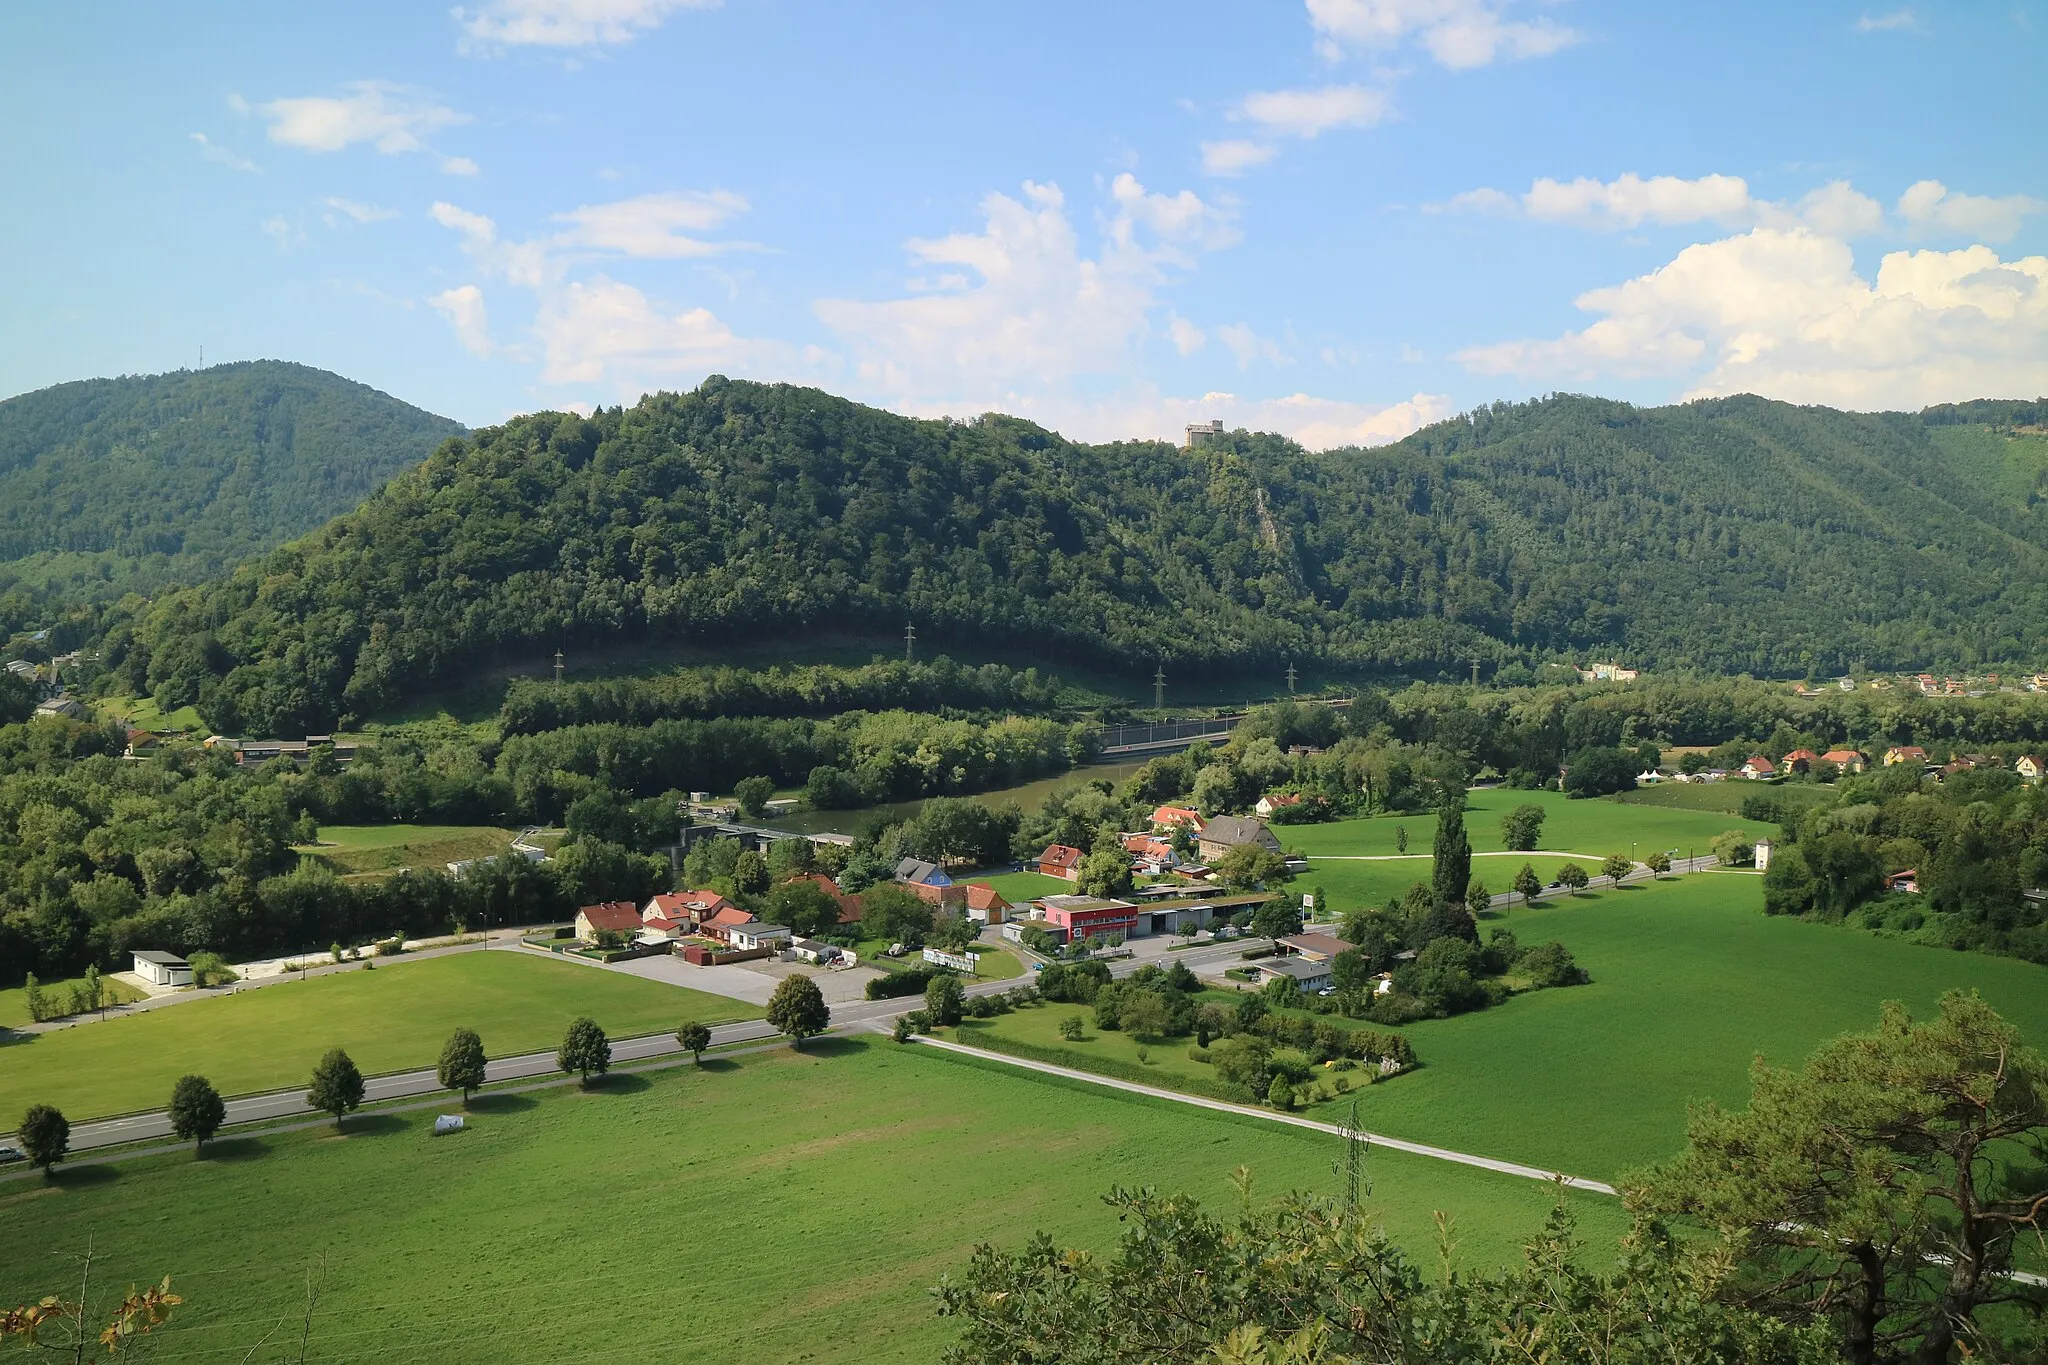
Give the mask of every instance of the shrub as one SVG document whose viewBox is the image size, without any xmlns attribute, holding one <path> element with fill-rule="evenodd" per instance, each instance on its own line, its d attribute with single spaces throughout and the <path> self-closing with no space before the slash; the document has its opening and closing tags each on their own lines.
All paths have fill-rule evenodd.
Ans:
<svg viewBox="0 0 2048 1365">
<path fill-rule="evenodd" d="M 923 993 L 935 978 L 942 974 L 937 968 L 927 966 L 905 969 L 869 981 L 864 989 L 865 998 L 872 1001 L 905 997 Z"/>
<path fill-rule="evenodd" d="M 375 946 L 377 956 L 394 956 L 402 954 L 405 950 L 403 935 L 395 935 L 388 939 L 378 941 Z"/>
<path fill-rule="evenodd" d="M 189 961 L 195 985 L 204 988 L 235 983 L 240 979 L 220 954 L 208 951 L 193 953 Z"/>
<path fill-rule="evenodd" d="M 1071 1042 L 1077 1042 L 1082 1040 L 1084 1036 L 1084 1022 L 1080 1015 L 1072 1015 L 1061 1020 L 1059 1027 L 1060 1035 L 1065 1040 Z"/>
</svg>

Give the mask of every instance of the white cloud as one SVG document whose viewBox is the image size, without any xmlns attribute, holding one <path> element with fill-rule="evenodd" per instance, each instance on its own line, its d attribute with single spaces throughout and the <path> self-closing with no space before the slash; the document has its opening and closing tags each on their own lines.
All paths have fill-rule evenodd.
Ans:
<svg viewBox="0 0 2048 1365">
<path fill-rule="evenodd" d="M 2018 232 L 2025 217 L 2048 210 L 2048 203 L 2025 195 L 1994 197 L 1953 193 L 1938 180 L 1923 180 L 1909 187 L 1898 200 L 1897 211 L 1911 229 L 1920 234 L 1942 233 L 1973 236 L 1995 241 L 2006 241 Z"/>
<path fill-rule="evenodd" d="M 1244 138 L 1201 143 L 1202 164 L 1205 173 L 1216 176 L 1235 176 L 1270 162 L 1277 153 L 1277 146 Z"/>
<path fill-rule="evenodd" d="M 1010 393 L 988 407 L 1041 423 L 1073 439 L 1088 441 L 1147 439 L 1181 442 L 1186 425 L 1221 419 L 1227 428 L 1281 433 L 1311 449 L 1391 443 L 1428 424 L 1451 417 L 1455 410 L 1448 396 L 1419 393 L 1399 403 L 1375 405 L 1298 393 L 1275 398 L 1248 398 L 1224 391 L 1212 391 L 1197 397 L 1180 397 L 1143 389 L 1106 399 L 1078 399 L 1061 395 Z M 972 415 L 975 410 L 957 404 L 912 407 L 916 416 Z"/>
<path fill-rule="evenodd" d="M 1580 296 L 1577 306 L 1599 318 L 1584 329 L 1549 340 L 1517 341 L 1467 349 L 1458 358 L 1476 372 L 1591 380 L 1606 376 L 1677 375 L 1691 379 L 1687 397 L 1753 392 L 1774 398 L 1862 409 L 1899 409 L 1986 396 L 2033 396 L 2048 391 L 2048 256 L 2002 261 L 1990 247 L 1891 253 L 1882 258 L 1874 283 L 1857 274 L 1848 244 L 1805 229 L 1759 228 L 1740 236 L 1688 247 L 1658 271 Z"/>
<path fill-rule="evenodd" d="M 1443 67 L 1460 70 L 1486 66 L 1498 59 L 1524 59 L 1548 55 L 1580 41 L 1579 33 L 1548 18 L 1511 19 L 1515 0 L 1307 0 L 1308 12 L 1322 50 L 1332 57 L 1347 51 L 1394 49 L 1412 40 L 1419 43 Z"/>
<path fill-rule="evenodd" d="M 474 11 L 457 7 L 451 14 L 464 26 L 464 47 L 538 46 L 571 48 L 623 44 L 660 25 L 674 11 L 686 8 L 715 8 L 720 0 L 491 0 Z"/>
<path fill-rule="evenodd" d="M 441 163 L 441 170 L 447 174 L 465 177 L 473 177 L 481 173 L 477 163 L 468 157 L 456 156 L 444 157 Z"/>
<path fill-rule="evenodd" d="M 1290 363 L 1291 359 L 1273 338 L 1261 336 L 1249 324 L 1240 323 L 1220 326 L 1215 329 L 1217 337 L 1236 359 L 1240 370 L 1248 369 L 1253 364 L 1261 361 L 1277 365 Z"/>
<path fill-rule="evenodd" d="M 1150 194 L 1127 172 L 1111 184 L 1112 213 L 1103 224 L 1095 255 L 1086 253 L 1058 186 L 1026 182 L 1020 199 L 994 192 L 982 200 L 983 230 L 908 242 L 913 263 L 934 273 L 911 280 L 910 296 L 880 302 L 821 298 L 814 309 L 825 324 L 853 341 L 860 353 L 860 375 L 869 386 L 906 401 L 958 410 L 961 401 L 998 401 L 1016 380 L 1052 385 L 1076 376 L 1123 372 L 1150 328 L 1159 286 L 1173 270 L 1191 265 L 1194 249 L 1215 249 L 1235 239 L 1227 216 L 1188 191 L 1174 196 Z"/>
<path fill-rule="evenodd" d="M 398 216 L 398 211 L 335 196 L 327 196 L 320 201 L 333 212 L 326 216 L 330 224 L 338 223 L 337 214 L 359 224 L 365 224 L 392 219 Z"/>
<path fill-rule="evenodd" d="M 1523 197 L 1523 208 L 1531 217 L 1551 221 L 1575 222 L 1610 228 L 1633 228 L 1645 222 L 1660 224 L 1692 223 L 1705 220 L 1738 221 L 1751 211 L 1751 201 L 1746 183 L 1741 177 L 1711 175 L 1691 180 L 1666 175 L 1644 179 L 1630 172 L 1606 183 L 1582 177 L 1569 182 L 1540 178 Z"/>
<path fill-rule="evenodd" d="M 370 143 L 385 155 L 427 150 L 424 138 L 435 131 L 471 121 L 470 117 L 433 101 L 419 91 L 387 82 L 371 80 L 348 83 L 345 95 L 296 97 L 271 101 L 255 107 L 269 121 L 268 136 L 275 143 L 321 153 L 337 152 L 357 143 Z"/>
<path fill-rule="evenodd" d="M 260 171 L 260 167 L 250 159 L 228 148 L 215 143 L 204 133 L 194 132 L 188 135 L 191 141 L 198 145 L 205 160 L 228 167 L 236 171 L 252 173 Z"/>
<path fill-rule="evenodd" d="M 274 215 L 261 221 L 259 227 L 274 243 L 281 253 L 304 241 L 304 231 L 281 215 Z"/>
<path fill-rule="evenodd" d="M 653 380 L 693 380 L 713 371 L 746 372 L 763 362 L 791 362 L 794 348 L 743 339 L 707 309 L 699 307 L 671 313 L 653 303 L 638 289 L 599 275 L 587 283 L 573 282 L 545 298 L 534 325 L 543 343 L 542 381 L 549 383 L 592 383 L 609 381 L 631 387 Z"/>
<path fill-rule="evenodd" d="M 1918 17 L 1911 8 L 1904 8 L 1884 14 L 1875 16 L 1868 14 L 1861 15 L 1856 22 L 1855 29 L 1861 33 L 1896 31 L 1918 31 L 1921 27 Z"/>
<path fill-rule="evenodd" d="M 491 338 L 486 304 L 481 289 L 473 284 L 465 284 L 429 297 L 428 303 L 449 320 L 460 342 L 467 350 L 480 357 L 489 357 L 495 348 Z"/>
<path fill-rule="evenodd" d="M 564 243 L 641 258 L 675 258 L 708 256 L 732 248 L 732 243 L 709 242 L 683 234 L 717 229 L 750 207 L 744 197 L 719 189 L 711 192 L 671 192 L 650 194 L 605 204 L 588 205 L 554 216 L 555 221 L 573 225 L 556 239 Z"/>
<path fill-rule="evenodd" d="M 1883 225 L 1883 207 L 1842 180 L 1814 190 L 1792 206 L 1754 197 L 1742 177 L 1712 174 L 1694 179 L 1668 176 L 1643 177 L 1629 172 L 1607 182 L 1585 177 L 1567 181 L 1541 177 L 1519 197 L 1488 186 L 1459 194 L 1429 210 L 1515 215 L 1612 231 L 1633 229 L 1648 224 L 1667 226 L 1711 221 L 1729 227 L 1760 225 L 1788 228 L 1804 225 L 1832 235 L 1862 235 L 1878 231 Z"/>
<path fill-rule="evenodd" d="M 1385 92 L 1358 85 L 1339 85 L 1308 89 L 1293 89 L 1251 93 L 1243 98 L 1236 115 L 1261 125 L 1268 133 L 1313 138 L 1330 129 L 1372 127 L 1384 118 L 1390 103 Z"/>
<path fill-rule="evenodd" d="M 1170 314 L 1167 326 L 1167 335 L 1176 352 L 1184 358 L 1197 352 L 1206 344 L 1207 336 L 1200 327 L 1177 314 Z"/>
</svg>

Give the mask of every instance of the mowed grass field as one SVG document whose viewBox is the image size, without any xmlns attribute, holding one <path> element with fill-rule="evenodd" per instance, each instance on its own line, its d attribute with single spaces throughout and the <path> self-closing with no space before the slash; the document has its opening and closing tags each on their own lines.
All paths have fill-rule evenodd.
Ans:
<svg viewBox="0 0 2048 1365">
<path fill-rule="evenodd" d="M 74 1121 L 163 1106 L 177 1077 L 192 1071 L 206 1076 L 226 1095 L 305 1085 L 318 1058 L 330 1047 L 344 1047 L 366 1075 L 433 1065 L 450 1032 L 465 1025 L 478 1031 L 490 1056 L 501 1056 L 554 1048 L 570 1020 L 587 1013 L 615 1037 L 670 1031 L 689 1018 L 710 1021 L 760 1017 L 755 1005 L 583 965 L 557 962 L 522 948 L 465 952 L 412 961 L 386 959 L 374 970 L 355 970 L 183 1002 L 148 1012 L 20 1038 L 0 1048 L 0 1124 L 11 1125 L 30 1103 L 53 1103 Z"/>
<path fill-rule="evenodd" d="M 816 1056 L 779 1049 L 706 1068 L 661 1071 L 583 1094 L 572 1088 L 479 1101 L 466 1133 L 428 1137 L 429 1113 L 358 1118 L 359 1131 L 336 1139 L 325 1130 L 228 1145 L 205 1162 L 181 1155 L 69 1174 L 47 1190 L 38 1178 L 0 1184 L 0 1293 L 22 1302 L 74 1283 L 69 1253 L 93 1242 L 95 1282 L 119 1287 L 169 1276 L 186 1303 L 153 1345 L 165 1358 L 234 1360 L 283 1317 L 296 1334 L 308 1269 L 320 1268 L 309 1360 L 494 1362 L 528 1359 L 880 1363 L 934 1361 L 958 1329 L 934 1315 L 928 1288 L 988 1240 L 1015 1249 L 1042 1228 L 1064 1243 L 1112 1249 L 1119 1227 L 1100 1196 L 1116 1184 L 1188 1191 L 1227 1218 L 1232 1168 L 1250 1166 L 1262 1200 L 1295 1188 L 1335 1194 L 1341 1150 L 1335 1138 L 1055 1080 L 878 1040 L 815 1043 Z M 1509 1261 L 1556 1198 L 1547 1185 L 1378 1150 L 1370 1154 L 1371 1208 L 1420 1261 L 1433 1265 L 1433 1211 L 1453 1216 L 1461 1267 L 1480 1271 Z M 1593 1259 L 1609 1264 L 1622 1219 L 1614 1200 L 1572 1195 Z"/>
<path fill-rule="evenodd" d="M 1559 939 L 1592 974 L 1593 984 L 1521 995 L 1494 1009 L 1404 1026 L 1423 1064 L 1419 1071 L 1363 1092 L 1362 1122 L 1375 1131 L 1600 1178 L 1672 1154 L 1682 1145 L 1686 1105 L 1698 1097 L 1745 1103 L 1750 1061 L 1758 1053 L 1778 1065 L 1797 1064 L 1825 1037 L 1875 1026 L 1880 1003 L 1894 998 L 1925 1014 L 1949 988 L 1976 988 L 2037 1047 L 2048 1046 L 2048 969 L 2022 961 L 1918 946 L 1830 926 L 1762 915 L 1760 878 L 1749 874 L 1708 872 L 1646 886 L 1601 891 L 1487 917 L 1480 933 L 1505 923 L 1525 945 Z"/>
<path fill-rule="evenodd" d="M 296 851 L 319 860 L 343 874 L 383 873 L 403 867 L 441 870 L 449 862 L 490 857 L 506 851 L 517 831 L 487 826 L 461 826 L 398 824 L 320 827 L 318 844 L 299 846 Z"/>
<path fill-rule="evenodd" d="M 1713 837 L 1726 829 L 1741 829 L 1755 836 L 1776 835 L 1776 826 L 1717 812 L 1624 804 L 1606 799 L 1573 800 L 1555 792 L 1488 789 L 1469 792 L 1465 824 L 1474 851 L 1502 851 L 1499 819 L 1521 804 L 1538 804 L 1547 811 L 1538 847 L 1556 852 L 1597 856 L 1635 851 L 1637 856 L 1675 848 L 1681 857 L 1693 848 L 1704 855 Z M 1396 828 L 1406 827 L 1409 853 L 1429 853 L 1437 823 L 1434 811 L 1273 828 L 1283 845 L 1311 856 L 1396 854 Z"/>
<path fill-rule="evenodd" d="M 1332 917 L 1362 906 L 1380 906 L 1405 894 L 1415 883 L 1429 883 L 1433 864 L 1425 847 L 1424 853 L 1400 858 L 1349 861 L 1325 857 L 1312 860 L 1310 870 L 1297 876 L 1287 889 L 1306 893 L 1320 888 L 1325 892 L 1328 912 Z M 1495 894 L 1512 892 L 1515 873 L 1527 862 L 1547 885 L 1565 863 L 1576 861 L 1593 879 L 1601 876 L 1597 859 L 1514 853 L 1499 855 L 1475 855 L 1471 875 Z M 1545 893 L 1551 896 L 1564 894 L 1560 891 Z"/>
<path fill-rule="evenodd" d="M 1007 900 L 1016 904 L 1048 895 L 1074 893 L 1077 889 L 1075 884 L 1059 878 L 1044 875 L 1034 871 L 987 875 L 977 874 L 955 878 L 956 881 L 988 884 Z"/>
</svg>

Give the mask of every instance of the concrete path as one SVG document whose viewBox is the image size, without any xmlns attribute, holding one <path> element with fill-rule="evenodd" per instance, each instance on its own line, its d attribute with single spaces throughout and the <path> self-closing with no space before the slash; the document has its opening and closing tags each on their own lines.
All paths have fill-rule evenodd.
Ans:
<svg viewBox="0 0 2048 1365">
<path fill-rule="evenodd" d="M 1350 1132 L 1343 1126 L 1098 1075 L 1094 1073 L 948 1042 L 927 1036 L 914 1036 L 914 1042 L 946 1051 L 1118 1091 L 1344 1137 Z M 1361 1131 L 1360 1135 L 1376 1146 L 1510 1175 L 1607 1195 L 1618 1194 L 1614 1186 L 1558 1172 Z"/>
</svg>

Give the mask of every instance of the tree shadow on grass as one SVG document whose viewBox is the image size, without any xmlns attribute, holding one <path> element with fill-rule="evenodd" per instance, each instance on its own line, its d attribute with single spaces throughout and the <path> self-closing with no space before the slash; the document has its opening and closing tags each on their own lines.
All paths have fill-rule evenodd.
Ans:
<svg viewBox="0 0 2048 1365">
<path fill-rule="evenodd" d="M 738 1061 L 728 1057 L 708 1056 L 696 1064 L 698 1070 L 708 1072 L 724 1072 L 735 1071 L 739 1069 Z"/>
<path fill-rule="evenodd" d="M 593 1079 L 587 1089 L 592 1092 L 602 1092 L 616 1094 L 629 1094 L 643 1092 L 651 1088 L 652 1082 L 646 1075 L 630 1072 L 608 1074 Z"/>
<path fill-rule="evenodd" d="M 119 1171 L 112 1162 L 70 1167 L 58 1167 L 50 1176 L 51 1183 L 68 1188 L 83 1188 L 107 1184 L 119 1179 Z"/>
<path fill-rule="evenodd" d="M 246 1136 L 215 1140 L 209 1143 L 200 1154 L 200 1159 L 206 1161 L 232 1162 L 256 1159 L 268 1153 L 269 1145 L 260 1136 Z"/>
<path fill-rule="evenodd" d="M 840 1057 L 859 1054 L 868 1050 L 869 1044 L 865 1039 L 838 1037 L 821 1037 L 808 1040 L 797 1050 L 807 1056 L 822 1057 Z"/>
<path fill-rule="evenodd" d="M 481 1114 L 522 1112 L 537 1107 L 538 1101 L 528 1094 L 483 1094 L 472 1097 L 467 1107 L 468 1112 Z"/>
<path fill-rule="evenodd" d="M 386 1135 L 405 1130 L 411 1125 L 400 1115 L 379 1113 L 351 1116 L 340 1129 L 342 1136 L 373 1136 Z"/>
</svg>

